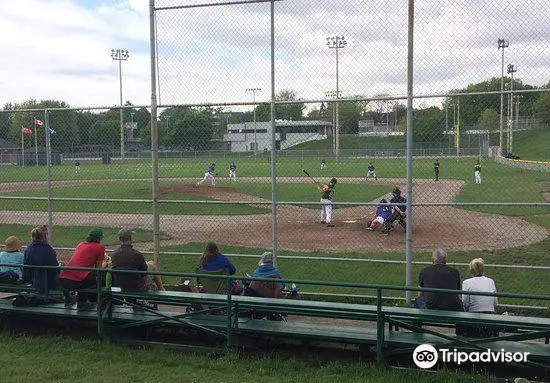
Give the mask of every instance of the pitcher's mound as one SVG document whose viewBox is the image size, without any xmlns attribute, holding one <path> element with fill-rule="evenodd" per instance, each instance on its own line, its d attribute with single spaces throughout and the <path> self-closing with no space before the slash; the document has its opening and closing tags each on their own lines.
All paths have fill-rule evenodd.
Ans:
<svg viewBox="0 0 550 383">
<path fill-rule="evenodd" d="M 220 187 L 188 185 L 177 185 L 173 186 L 168 186 L 160 187 L 160 194 L 173 194 L 196 195 L 214 197 L 224 195 L 231 193 L 236 193 L 236 189 L 232 187 Z"/>
</svg>

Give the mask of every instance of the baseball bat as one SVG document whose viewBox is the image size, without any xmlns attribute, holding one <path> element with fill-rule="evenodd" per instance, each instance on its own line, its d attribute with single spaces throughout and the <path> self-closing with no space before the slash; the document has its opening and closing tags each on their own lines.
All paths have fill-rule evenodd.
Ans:
<svg viewBox="0 0 550 383">
<path fill-rule="evenodd" d="M 302 169 L 303 172 L 316 184 L 320 183 L 312 177 L 305 169 Z"/>
</svg>

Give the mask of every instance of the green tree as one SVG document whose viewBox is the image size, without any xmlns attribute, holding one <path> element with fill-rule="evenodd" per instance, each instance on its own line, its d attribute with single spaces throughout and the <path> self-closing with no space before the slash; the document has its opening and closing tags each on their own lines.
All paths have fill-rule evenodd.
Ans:
<svg viewBox="0 0 550 383">
<path fill-rule="evenodd" d="M 536 118 L 540 119 L 541 122 L 545 124 L 550 124 L 550 93 L 542 93 L 533 105 L 533 113 Z"/>
<path fill-rule="evenodd" d="M 13 113 L 10 112 L 13 108 L 11 103 L 6 103 L 0 112 L 0 138 L 2 138 L 7 139 L 9 135 L 11 125 L 11 121 Z"/>
<path fill-rule="evenodd" d="M 486 108 L 481 114 L 477 122 L 477 128 L 483 130 L 488 130 L 490 133 L 499 129 L 500 119 L 499 114 L 495 110 L 491 108 Z"/>
<path fill-rule="evenodd" d="M 445 128 L 445 112 L 436 107 L 426 108 L 415 112 L 415 116 L 413 120 L 413 140 L 418 143 L 433 142 L 440 142 L 443 137 L 443 131 Z"/>
<path fill-rule="evenodd" d="M 103 115 L 98 118 L 89 129 L 90 142 L 91 144 L 102 145 L 106 147 L 118 147 L 120 144 L 120 121 L 115 119 L 111 119 L 107 118 Z"/>
<path fill-rule="evenodd" d="M 298 121 L 303 119 L 303 115 L 305 108 L 305 103 L 300 102 L 296 92 L 292 90 L 283 90 L 276 95 L 276 101 L 296 101 L 289 104 L 276 104 L 275 109 L 275 115 L 277 120 L 287 120 Z M 271 121 L 271 103 L 261 103 L 256 108 L 256 117 L 257 121 Z"/>
</svg>

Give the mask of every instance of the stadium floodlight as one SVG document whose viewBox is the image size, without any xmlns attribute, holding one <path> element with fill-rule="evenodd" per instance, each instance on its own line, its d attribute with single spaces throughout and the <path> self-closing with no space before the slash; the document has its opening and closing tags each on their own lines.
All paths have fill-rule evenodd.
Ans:
<svg viewBox="0 0 550 383">
<path fill-rule="evenodd" d="M 498 38 L 498 49 L 502 49 L 501 73 L 501 87 L 500 110 L 500 125 L 499 146 L 502 153 L 503 142 L 503 138 L 504 108 L 503 110 L 504 104 L 504 49 L 509 47 L 509 41 L 504 39 Z"/>
<path fill-rule="evenodd" d="M 119 81 L 120 103 L 120 136 L 121 144 L 120 142 L 121 150 L 121 158 L 124 159 L 124 137 L 123 114 L 123 106 L 122 85 L 121 62 L 125 61 L 129 58 L 129 54 L 128 50 L 119 49 L 113 50 L 112 48 L 111 52 L 111 56 L 113 60 L 117 60 L 119 64 Z"/>
<path fill-rule="evenodd" d="M 257 154 L 258 143 L 257 142 L 257 138 L 256 117 L 255 96 L 256 92 L 259 92 L 263 89 L 259 88 L 247 88 L 246 90 L 247 92 L 251 92 L 253 97 L 253 113 L 254 133 L 254 153 Z"/>
<path fill-rule="evenodd" d="M 334 49 L 336 54 L 336 98 L 338 99 L 340 94 L 339 87 L 339 50 L 345 48 L 347 44 L 344 36 L 334 36 L 326 38 L 328 49 Z M 335 104 L 336 123 L 335 132 L 335 155 L 337 161 L 339 157 L 339 134 L 340 130 L 339 117 L 339 102 L 337 101 Z"/>
</svg>

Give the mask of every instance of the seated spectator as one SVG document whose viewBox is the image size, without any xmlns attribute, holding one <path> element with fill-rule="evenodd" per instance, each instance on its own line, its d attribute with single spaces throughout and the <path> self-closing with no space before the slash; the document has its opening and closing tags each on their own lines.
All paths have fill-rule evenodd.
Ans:
<svg viewBox="0 0 550 383">
<path fill-rule="evenodd" d="M 0 264 L 17 265 L 22 265 L 24 257 L 21 251 L 21 241 L 18 237 L 10 236 L 5 241 L 5 250 L 0 253 Z M 22 280 L 23 272 L 23 267 L 5 266 L 0 266 L 0 283 L 16 283 Z"/>
<path fill-rule="evenodd" d="M 47 226 L 43 226 L 32 229 L 31 233 L 32 243 L 26 247 L 24 254 L 24 265 L 39 266 L 59 266 L 56 253 L 53 248 L 49 245 L 49 235 Z M 47 298 L 50 290 L 56 287 L 56 279 L 59 271 L 56 269 L 41 269 L 28 267 L 23 270 L 23 281 L 33 285 L 38 295 L 43 298 Z"/>
<path fill-rule="evenodd" d="M 61 271 L 58 280 L 59 284 L 63 289 L 63 293 L 66 305 L 71 305 L 74 303 L 69 291 L 77 291 L 77 309 L 84 309 L 92 306 L 90 298 L 93 300 L 95 294 L 88 294 L 78 291 L 87 288 L 93 288 L 97 286 L 96 273 L 91 271 L 77 270 L 64 270 Z M 66 266 L 72 267 L 99 268 L 105 268 L 107 265 L 107 260 L 105 256 L 105 246 L 100 243 L 103 236 L 102 229 L 96 228 L 90 231 L 85 242 L 80 242 L 77 246 L 71 258 Z"/>
<path fill-rule="evenodd" d="M 121 243 L 120 247 L 114 251 L 111 257 L 111 265 L 113 271 L 120 270 L 124 270 L 151 271 L 155 272 L 159 271 L 157 265 L 152 261 L 146 262 L 144 255 L 140 252 L 134 249 L 132 245 L 132 235 L 135 233 L 129 229 L 121 229 L 118 234 L 119 239 Z M 140 291 L 157 290 L 164 291 L 165 289 L 162 283 L 162 278 L 158 275 L 154 275 L 150 276 L 146 274 L 120 273 L 112 272 L 112 286 L 120 287 L 122 291 Z"/>
<path fill-rule="evenodd" d="M 230 262 L 228 258 L 220 252 L 217 246 L 214 242 L 209 242 L 206 247 L 200 259 L 199 270 L 209 271 L 228 270 L 229 275 L 233 275 L 236 273 L 236 269 L 234 265 Z"/>
<path fill-rule="evenodd" d="M 432 259 L 432 265 L 425 268 L 421 271 L 419 278 L 419 286 L 426 288 L 433 288 L 455 290 L 461 290 L 460 276 L 458 270 L 451 268 L 446 265 L 447 255 L 442 249 L 438 249 L 433 252 Z M 463 311 L 462 303 L 457 293 L 429 292 L 420 292 L 419 296 L 424 297 L 425 307 L 418 307 L 427 309 L 442 310 Z"/>
<path fill-rule="evenodd" d="M 278 298 L 282 298 L 284 295 L 282 291 L 284 288 L 284 284 L 280 282 L 251 281 L 249 285 L 245 291 L 245 295 L 267 297 Z M 252 276 L 255 278 L 265 278 L 282 279 L 281 273 L 273 264 L 273 254 L 270 252 L 264 252 L 259 262 L 259 266 L 254 271 Z"/>
</svg>

